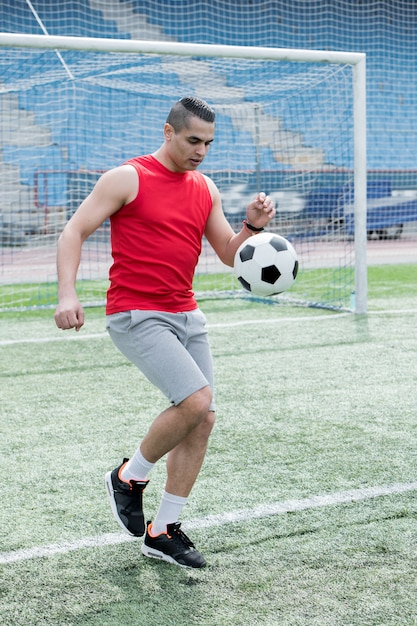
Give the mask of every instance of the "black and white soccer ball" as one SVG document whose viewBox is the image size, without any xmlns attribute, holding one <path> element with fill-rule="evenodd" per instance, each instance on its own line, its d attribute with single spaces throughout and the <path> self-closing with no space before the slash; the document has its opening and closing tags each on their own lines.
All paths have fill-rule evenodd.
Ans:
<svg viewBox="0 0 417 626">
<path fill-rule="evenodd" d="M 263 232 L 243 242 L 237 250 L 234 261 L 234 271 L 237 278 L 245 290 L 259 296 L 272 296 L 283 292 L 289 289 L 295 281 L 298 271 L 298 259 L 294 248 L 288 240 L 281 236 L 267 232 Z"/>
</svg>

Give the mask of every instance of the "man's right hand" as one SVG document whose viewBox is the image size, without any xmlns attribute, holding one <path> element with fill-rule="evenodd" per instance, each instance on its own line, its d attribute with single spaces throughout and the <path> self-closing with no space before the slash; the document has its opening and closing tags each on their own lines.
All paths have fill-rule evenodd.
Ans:
<svg viewBox="0 0 417 626">
<path fill-rule="evenodd" d="M 64 330 L 75 328 L 77 333 L 84 324 L 84 311 L 77 297 L 68 297 L 60 299 L 59 303 L 56 309 L 54 317 L 57 327 Z"/>
</svg>

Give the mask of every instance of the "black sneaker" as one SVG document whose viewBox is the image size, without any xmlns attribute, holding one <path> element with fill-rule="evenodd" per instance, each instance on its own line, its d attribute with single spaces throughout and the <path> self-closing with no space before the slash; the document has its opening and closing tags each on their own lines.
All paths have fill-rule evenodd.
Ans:
<svg viewBox="0 0 417 626">
<path fill-rule="evenodd" d="M 131 480 L 128 482 L 122 481 L 120 477 L 120 471 L 128 460 L 125 458 L 120 466 L 105 475 L 105 483 L 111 506 L 114 517 L 121 527 L 131 535 L 141 537 L 145 531 L 144 517 L 142 507 L 142 495 L 145 488 L 149 481 L 141 481 Z"/>
<path fill-rule="evenodd" d="M 143 555 L 183 567 L 201 568 L 205 567 L 206 563 L 201 553 L 196 550 L 194 545 L 191 541 L 180 528 L 181 524 L 178 522 L 167 525 L 167 533 L 163 533 L 154 537 L 148 532 L 151 528 L 151 522 L 147 522 L 147 530 L 144 542 L 141 548 Z"/>
</svg>

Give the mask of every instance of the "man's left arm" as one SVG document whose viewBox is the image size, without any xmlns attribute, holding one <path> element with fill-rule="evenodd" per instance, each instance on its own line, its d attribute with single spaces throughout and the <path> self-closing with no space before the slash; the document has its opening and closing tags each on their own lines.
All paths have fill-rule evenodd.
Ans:
<svg viewBox="0 0 417 626">
<path fill-rule="evenodd" d="M 246 212 L 246 222 L 238 233 L 235 233 L 225 217 L 223 212 L 220 194 L 217 188 L 211 180 L 209 185 L 213 200 L 213 207 L 207 222 L 205 233 L 207 239 L 222 262 L 231 267 L 233 266 L 235 253 L 240 245 L 247 239 L 259 232 L 268 224 L 275 214 L 274 204 L 269 196 L 262 192 L 258 193 L 254 200 L 248 205 Z"/>
</svg>

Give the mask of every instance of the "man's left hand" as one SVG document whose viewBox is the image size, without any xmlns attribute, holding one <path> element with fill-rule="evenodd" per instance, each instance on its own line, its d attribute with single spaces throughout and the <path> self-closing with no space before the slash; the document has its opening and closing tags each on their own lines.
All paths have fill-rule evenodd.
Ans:
<svg viewBox="0 0 417 626">
<path fill-rule="evenodd" d="M 275 207 L 272 199 L 263 192 L 260 192 L 252 202 L 247 206 L 247 221 L 253 226 L 257 228 L 265 227 L 274 216 L 275 214 Z"/>
</svg>

